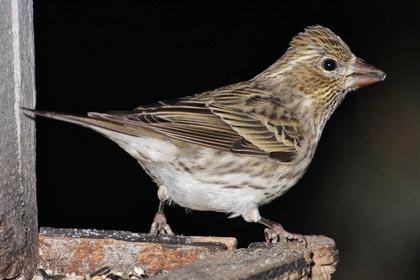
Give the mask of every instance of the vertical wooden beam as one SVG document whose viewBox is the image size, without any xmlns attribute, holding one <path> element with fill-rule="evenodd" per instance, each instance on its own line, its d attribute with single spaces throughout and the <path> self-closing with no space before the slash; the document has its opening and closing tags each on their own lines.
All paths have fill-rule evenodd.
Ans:
<svg viewBox="0 0 420 280">
<path fill-rule="evenodd" d="M 19 276 L 26 279 L 31 278 L 36 266 L 38 257 L 38 234 L 35 178 L 35 135 L 34 122 L 22 114 L 21 107 L 34 108 L 35 104 L 33 15 L 32 0 L 0 0 L 0 7 L 0 278 L 14 278 Z"/>
</svg>

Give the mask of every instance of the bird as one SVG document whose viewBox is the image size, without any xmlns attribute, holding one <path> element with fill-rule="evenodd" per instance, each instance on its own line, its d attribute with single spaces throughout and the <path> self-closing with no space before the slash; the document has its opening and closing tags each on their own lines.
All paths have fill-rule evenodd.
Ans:
<svg viewBox="0 0 420 280">
<path fill-rule="evenodd" d="M 387 74 L 354 55 L 345 42 L 328 28 L 318 25 L 306 27 L 293 38 L 284 54 L 270 66 L 251 79 L 197 94 L 138 107 L 131 111 L 119 111 L 103 113 L 89 112 L 83 116 L 71 114 L 34 110 L 35 115 L 72 123 L 92 129 L 113 141 L 133 157 L 156 184 L 159 201 L 159 206 L 150 228 L 151 234 L 174 234 L 164 214 L 164 206 L 172 203 L 191 210 L 222 212 L 228 214 L 229 218 L 242 216 L 245 221 L 259 223 L 265 226 L 265 238 L 268 243 L 275 243 L 281 239 L 303 241 L 302 234 L 288 232 L 280 223 L 260 216 L 259 207 L 269 203 L 282 195 L 298 182 L 308 168 L 321 137 L 325 124 L 348 93 L 365 86 L 384 80 Z"/>
</svg>

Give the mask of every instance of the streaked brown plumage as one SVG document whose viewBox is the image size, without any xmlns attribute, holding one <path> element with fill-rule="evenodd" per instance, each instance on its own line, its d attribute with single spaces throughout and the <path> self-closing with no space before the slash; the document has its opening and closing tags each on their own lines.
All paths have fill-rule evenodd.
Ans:
<svg viewBox="0 0 420 280">
<path fill-rule="evenodd" d="M 39 115 L 75 123 L 95 130 L 113 140 L 134 157 L 159 186 L 160 207 L 150 231 L 154 233 L 172 233 L 163 213 L 163 204 L 171 201 L 189 209 L 227 212 L 233 217 L 241 215 L 246 221 L 263 223 L 266 227 L 266 240 L 277 241 L 279 237 L 301 240 L 301 235 L 288 233 L 279 224 L 261 217 L 258 208 L 283 194 L 303 176 L 312 158 L 326 122 L 349 91 L 383 80 L 386 74 L 353 55 L 347 45 L 329 29 L 319 26 L 313 26 L 294 37 L 287 52 L 276 62 L 253 79 L 195 95 L 137 108 L 133 112 L 111 113 L 89 113 L 88 117 L 46 112 L 35 112 Z"/>
</svg>

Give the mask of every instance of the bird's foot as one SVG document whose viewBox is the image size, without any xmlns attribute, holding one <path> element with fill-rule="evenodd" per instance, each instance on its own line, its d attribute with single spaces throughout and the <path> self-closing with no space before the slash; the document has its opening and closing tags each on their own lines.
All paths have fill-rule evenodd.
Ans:
<svg viewBox="0 0 420 280">
<path fill-rule="evenodd" d="M 279 224 L 274 224 L 271 228 L 267 228 L 264 230 L 266 242 L 269 243 L 275 243 L 279 242 L 281 238 L 285 238 L 287 240 L 296 240 L 302 242 L 306 242 L 301 234 L 291 233 L 287 231 Z"/>
<path fill-rule="evenodd" d="M 265 238 L 267 243 L 275 243 L 279 242 L 281 238 L 292 241 L 295 240 L 302 242 L 306 245 L 306 241 L 305 240 L 301 234 L 293 233 L 291 233 L 285 230 L 281 224 L 262 218 L 260 222 L 261 223 L 267 226 L 269 228 L 266 228 L 264 232 L 265 234 Z"/>
<path fill-rule="evenodd" d="M 155 234 L 155 235 L 159 234 L 163 234 L 174 235 L 174 233 L 171 228 L 167 222 L 166 217 L 164 213 L 160 211 L 158 211 L 155 216 L 149 232 L 151 234 Z"/>
</svg>

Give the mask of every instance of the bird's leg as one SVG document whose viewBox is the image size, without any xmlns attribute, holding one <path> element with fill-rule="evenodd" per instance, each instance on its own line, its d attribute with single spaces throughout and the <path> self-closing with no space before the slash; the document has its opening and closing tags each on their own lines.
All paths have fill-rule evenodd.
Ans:
<svg viewBox="0 0 420 280">
<path fill-rule="evenodd" d="M 267 243 L 277 243 L 281 238 L 285 238 L 287 240 L 297 240 L 303 242 L 306 247 L 306 242 L 301 234 L 297 234 L 291 233 L 285 230 L 282 225 L 278 223 L 262 217 L 260 215 L 258 208 L 254 208 L 249 210 L 242 213 L 242 216 L 246 222 L 257 222 L 266 226 L 265 233 L 265 238 Z"/>
<path fill-rule="evenodd" d="M 306 242 L 301 234 L 291 233 L 285 230 L 282 225 L 278 223 L 264 218 L 262 216 L 258 222 L 268 227 L 268 228 L 265 229 L 265 238 L 268 244 L 269 243 L 276 243 L 281 239 L 279 238 L 284 238 L 288 240 L 295 240 L 306 243 Z"/>
<path fill-rule="evenodd" d="M 171 228 L 167 222 L 166 217 L 164 213 L 164 208 L 165 202 L 169 197 L 167 193 L 166 187 L 162 186 L 159 186 L 158 192 L 158 196 L 160 201 L 158 210 L 154 217 L 154 219 L 149 232 L 151 234 L 166 234 L 173 235 L 174 233 Z"/>
<path fill-rule="evenodd" d="M 167 234 L 172 235 L 174 234 L 171 228 L 167 222 L 166 217 L 163 211 L 165 201 L 160 201 L 158 210 L 154 217 L 154 219 L 149 232 L 151 234 Z"/>
</svg>

